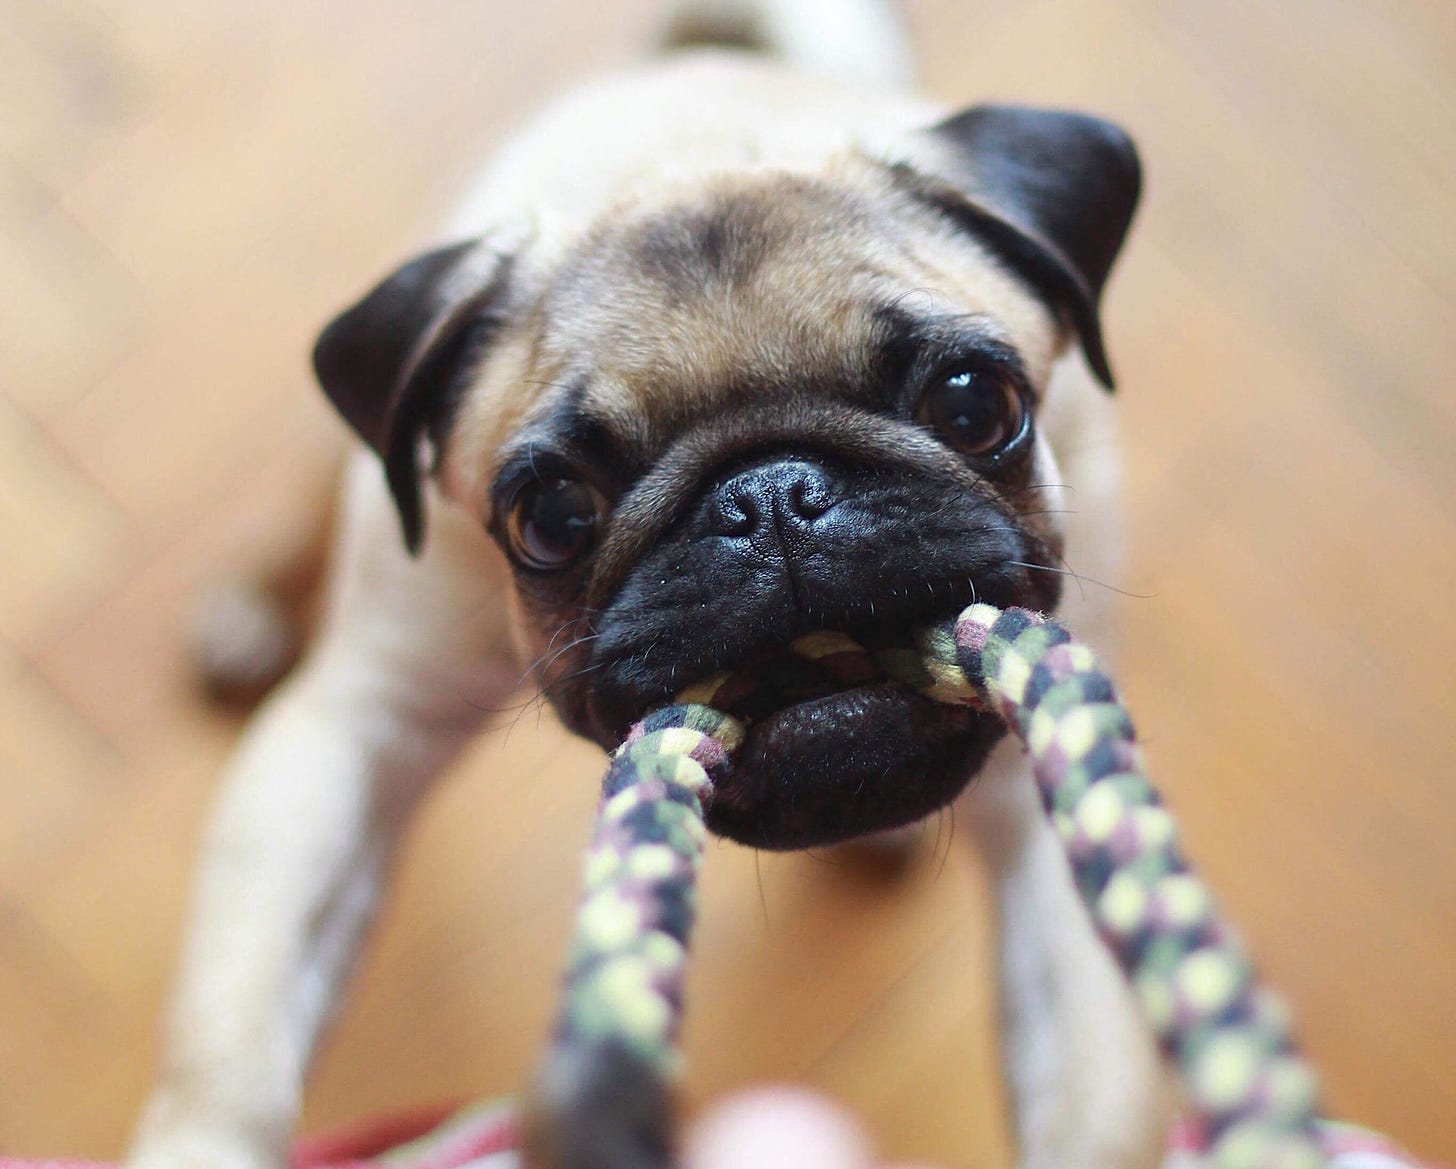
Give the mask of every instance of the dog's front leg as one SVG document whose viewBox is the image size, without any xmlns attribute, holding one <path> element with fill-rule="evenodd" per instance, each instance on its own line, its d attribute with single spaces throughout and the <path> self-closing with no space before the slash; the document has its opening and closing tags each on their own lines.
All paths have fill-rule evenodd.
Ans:
<svg viewBox="0 0 1456 1169">
<path fill-rule="evenodd" d="M 322 640 L 306 662 L 259 714 L 247 733 L 223 786 L 206 842 L 159 1081 L 147 1108 L 130 1157 L 131 1169 L 268 1169 L 281 1163 L 300 1102 L 303 1078 L 319 1031 L 327 1020 L 372 912 L 391 851 L 421 793 L 516 679 L 485 535 L 436 509 L 430 551 L 417 563 L 404 554 L 374 466 L 364 466 L 351 477 L 339 579 Z"/>
<path fill-rule="evenodd" d="M 1061 846 L 1043 811 L 1027 763 L 1017 744 L 1005 743 L 960 803 L 972 845 L 991 875 L 999 933 L 998 968 L 1002 1051 L 1021 1169 L 1145 1169 L 1160 1164 L 1164 1155 L 1169 1111 L 1164 1079 L 1151 1034 L 1138 1016 L 1130 991 L 1110 954 L 1097 937 L 1077 893 Z"/>
</svg>

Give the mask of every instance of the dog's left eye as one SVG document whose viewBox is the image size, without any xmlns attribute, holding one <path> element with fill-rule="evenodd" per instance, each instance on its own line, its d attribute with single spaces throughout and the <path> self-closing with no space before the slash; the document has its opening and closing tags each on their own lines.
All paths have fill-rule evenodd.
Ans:
<svg viewBox="0 0 1456 1169">
<path fill-rule="evenodd" d="M 934 428 L 954 449 L 967 456 L 977 458 L 991 457 L 1006 449 L 1025 432 L 1029 416 L 1023 395 L 1011 379 L 976 370 L 960 369 L 938 376 L 928 387 L 921 402 L 919 418 L 922 424 Z"/>
<path fill-rule="evenodd" d="M 570 479 L 540 480 L 526 485 L 513 498 L 507 518 L 506 530 L 511 554 L 521 566 L 537 571 L 563 571 L 583 559 L 595 545 L 605 505 L 602 495 L 586 482 Z"/>
</svg>

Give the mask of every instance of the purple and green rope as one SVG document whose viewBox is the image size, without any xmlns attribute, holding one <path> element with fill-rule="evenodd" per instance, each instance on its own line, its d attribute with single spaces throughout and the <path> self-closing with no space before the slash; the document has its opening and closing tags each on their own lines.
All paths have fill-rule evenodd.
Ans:
<svg viewBox="0 0 1456 1169">
<path fill-rule="evenodd" d="M 910 645 L 870 653 L 842 633 L 810 634 L 790 647 L 833 678 L 890 676 L 939 701 L 995 710 L 1026 745 L 1046 812 L 1066 850 L 1079 892 L 1101 936 L 1129 978 L 1139 1006 L 1185 1086 L 1188 1109 L 1209 1164 L 1220 1169 L 1311 1169 L 1322 1164 L 1315 1075 L 1296 1052 L 1283 1008 L 1257 981 L 1249 958 L 1182 854 L 1175 823 L 1144 776 L 1131 722 L 1092 652 L 1054 622 L 1027 611 L 973 604 L 954 621 L 920 631 Z M 706 807 L 745 730 L 742 723 L 716 706 L 739 704 L 754 685 L 750 678 L 723 674 L 686 690 L 677 704 L 644 718 L 613 757 L 585 871 L 585 885 L 554 1043 L 537 1083 L 527 1127 L 529 1164 L 544 1169 L 671 1163 L 672 1088 L 681 1062 L 677 1043 Z"/>
</svg>

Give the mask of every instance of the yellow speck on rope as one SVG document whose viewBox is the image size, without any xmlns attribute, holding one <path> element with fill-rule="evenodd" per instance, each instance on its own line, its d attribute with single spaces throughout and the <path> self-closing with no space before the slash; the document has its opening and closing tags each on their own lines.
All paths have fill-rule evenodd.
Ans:
<svg viewBox="0 0 1456 1169">
<path fill-rule="evenodd" d="M 933 682 L 932 686 L 922 689 L 924 693 L 935 700 L 945 702 L 964 703 L 976 698 L 975 692 L 964 673 L 958 666 L 935 659 L 927 659 L 922 663 L 926 672 Z"/>
<path fill-rule="evenodd" d="M 609 960 L 597 975 L 596 984 L 602 999 L 612 1007 L 615 1017 L 613 1022 L 629 1036 L 644 1041 L 652 1041 L 670 1026 L 671 1008 L 653 985 L 654 971 L 644 960 L 634 955 L 619 955 Z"/>
<path fill-rule="evenodd" d="M 666 971 L 678 968 L 684 962 L 686 955 L 683 946 L 671 936 L 657 929 L 648 933 L 643 940 L 641 948 L 642 956 L 656 969 Z"/>
<path fill-rule="evenodd" d="M 1097 903 L 1098 920 L 1108 929 L 1118 934 L 1127 935 L 1133 933 L 1146 922 L 1149 897 L 1146 888 L 1129 872 L 1119 872 L 1112 877 Z"/>
<path fill-rule="evenodd" d="M 1048 710 L 1039 707 L 1033 714 L 1027 731 L 1026 742 L 1029 751 L 1035 756 L 1043 755 L 1056 737 L 1059 725 L 1056 717 Z"/>
<path fill-rule="evenodd" d="M 672 727 L 657 732 L 657 749 L 660 754 L 681 756 L 688 755 L 700 745 L 705 737 L 701 732 L 684 727 Z"/>
<path fill-rule="evenodd" d="M 598 848 L 588 854 L 584 866 L 584 884 L 589 889 L 595 888 L 613 877 L 620 867 L 620 856 L 615 850 L 608 848 Z"/>
<path fill-rule="evenodd" d="M 1196 1060 L 1189 1079 L 1200 1108 L 1220 1112 L 1227 1111 L 1249 1096 L 1257 1070 L 1258 1048 L 1249 1035 L 1239 1031 L 1213 1035 Z"/>
<path fill-rule="evenodd" d="M 709 784 L 709 777 L 705 768 L 694 759 L 682 755 L 677 757 L 671 775 L 672 781 L 681 787 L 694 792 L 701 792 Z"/>
<path fill-rule="evenodd" d="M 643 803 L 643 795 L 639 787 L 633 786 L 623 789 L 605 802 L 600 810 L 599 817 L 604 824 L 619 820 Z"/>
<path fill-rule="evenodd" d="M 601 950 L 612 950 L 624 945 L 640 929 L 641 915 L 638 907 L 624 898 L 616 890 L 608 888 L 589 897 L 581 909 L 578 920 L 579 931 L 592 947 Z"/>
<path fill-rule="evenodd" d="M 1141 847 L 1145 849 L 1163 849 L 1172 842 L 1176 834 L 1176 826 L 1171 816 L 1164 808 L 1157 806 L 1145 806 L 1132 809 L 1131 820 Z"/>
<path fill-rule="evenodd" d="M 1204 949 L 1190 954 L 1179 965 L 1174 976 L 1179 991 L 1189 1005 L 1201 1015 L 1211 1016 L 1225 1008 L 1240 990 L 1242 982 L 1241 971 L 1222 952 Z"/>
<path fill-rule="evenodd" d="M 963 610 L 959 620 L 963 621 L 970 620 L 989 630 L 1001 616 L 1001 610 L 985 602 L 978 602 Z"/>
<path fill-rule="evenodd" d="M 1107 784 L 1092 787 L 1076 807 L 1073 814 L 1078 828 L 1092 841 L 1098 843 L 1105 842 L 1119 826 L 1125 813 L 1125 806 L 1120 794 Z"/>
<path fill-rule="evenodd" d="M 627 871 L 634 877 L 645 880 L 661 879 L 670 876 L 678 864 L 678 854 L 668 846 L 660 844 L 645 844 L 632 849 L 627 855 Z"/>
<path fill-rule="evenodd" d="M 1068 760 L 1075 762 L 1085 757 L 1097 743 L 1099 736 L 1098 723 L 1092 711 L 1084 707 L 1076 707 L 1062 717 L 1057 734 L 1057 740 Z"/>
<path fill-rule="evenodd" d="M 1007 653 L 1003 657 L 995 682 L 995 689 L 999 690 L 1006 698 L 1018 705 L 1023 703 L 1026 686 L 1030 678 L 1032 666 L 1022 657 L 1013 653 Z"/>
<path fill-rule="evenodd" d="M 1187 873 L 1175 873 L 1162 877 L 1154 887 L 1154 898 L 1168 925 L 1177 929 L 1185 929 L 1201 921 L 1211 913 L 1212 905 L 1206 890 L 1198 879 Z"/>
<path fill-rule="evenodd" d="M 1314 1106 L 1318 1092 L 1318 1084 L 1310 1068 L 1301 1060 L 1288 1056 L 1279 1057 L 1266 1072 L 1264 1086 L 1266 1097 L 1277 1114 L 1284 1116 L 1298 1116 Z"/>
</svg>

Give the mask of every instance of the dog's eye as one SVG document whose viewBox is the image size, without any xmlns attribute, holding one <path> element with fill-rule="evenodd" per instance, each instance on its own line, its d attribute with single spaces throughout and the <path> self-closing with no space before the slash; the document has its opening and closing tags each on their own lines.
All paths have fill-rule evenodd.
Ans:
<svg viewBox="0 0 1456 1169">
<path fill-rule="evenodd" d="M 568 478 L 532 482 L 520 490 L 511 503 L 506 526 L 512 556 L 525 568 L 540 571 L 562 571 L 580 561 L 594 546 L 604 507 L 602 495 L 585 482 Z"/>
<path fill-rule="evenodd" d="M 983 458 L 995 455 L 1013 443 L 1026 429 L 1028 416 L 1023 396 L 1011 380 L 990 373 L 961 369 L 937 377 L 929 386 L 922 400 L 919 415 L 921 423 L 933 428 L 955 449 L 966 456 Z"/>
</svg>

